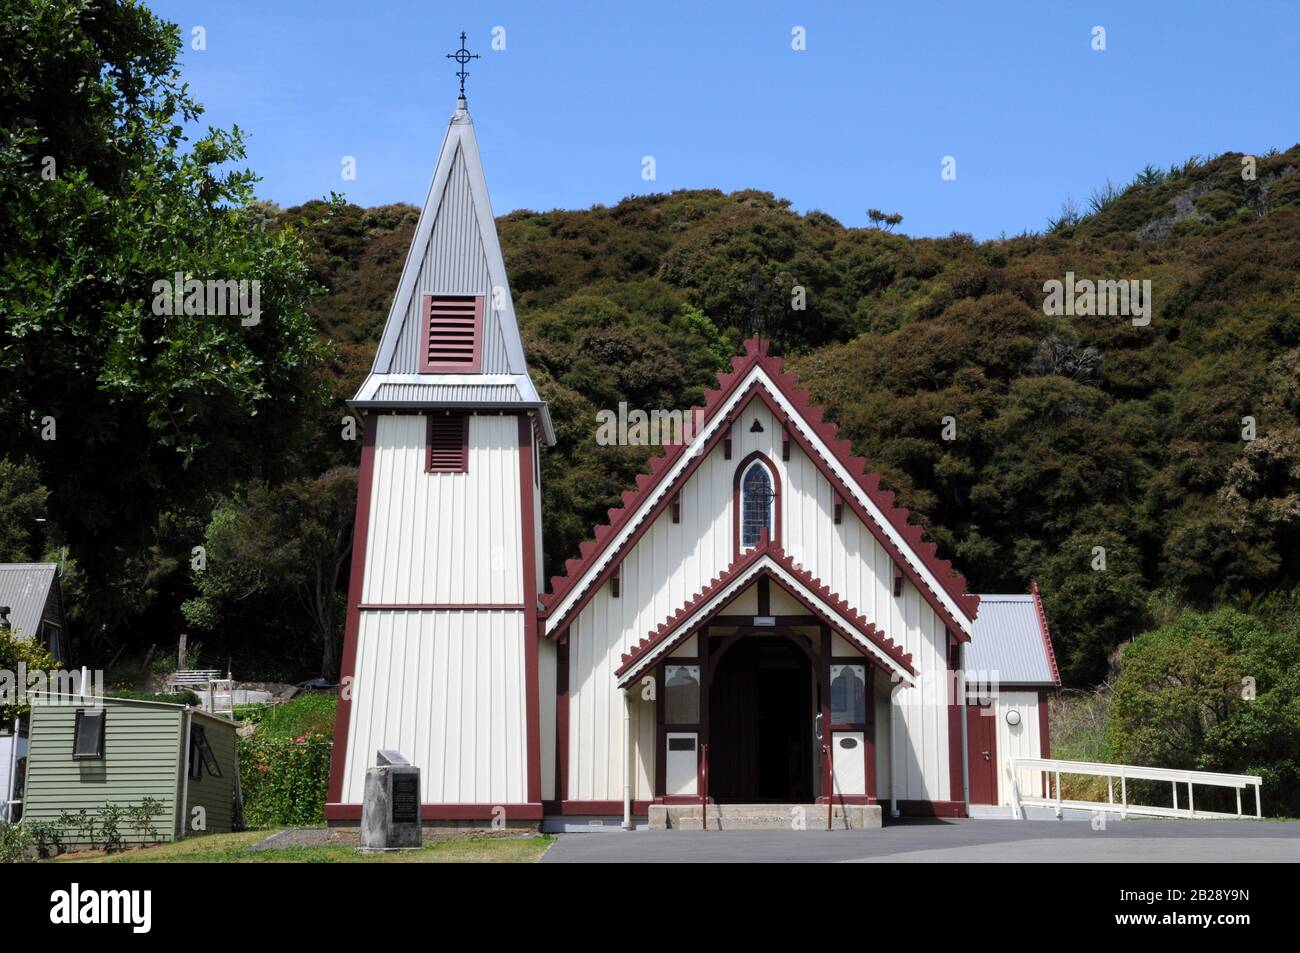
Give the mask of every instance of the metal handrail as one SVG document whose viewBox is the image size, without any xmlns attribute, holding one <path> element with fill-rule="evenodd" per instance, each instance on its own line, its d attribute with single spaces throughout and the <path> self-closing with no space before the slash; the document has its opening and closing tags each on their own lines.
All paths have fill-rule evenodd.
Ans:
<svg viewBox="0 0 1300 953">
<path fill-rule="evenodd" d="M 1242 813 L 1241 792 L 1248 787 L 1255 787 L 1255 818 L 1261 818 L 1261 776 L 1089 762 L 1042 758 L 1009 758 L 1006 762 L 1014 816 L 1024 818 L 1023 806 L 1054 806 L 1058 817 L 1066 807 L 1090 810 L 1117 811 L 1123 818 L 1132 813 L 1154 816 L 1204 818 L 1235 818 L 1249 816 Z M 1063 799 L 1061 781 L 1062 773 L 1108 778 L 1108 799 L 1106 803 Z M 1130 780 L 1168 781 L 1172 784 L 1173 808 L 1131 804 L 1128 800 L 1128 784 Z M 1236 789 L 1237 814 L 1195 810 L 1193 788 L 1195 784 Z M 1022 771 L 1034 771 L 1043 774 L 1045 796 L 1020 794 L 1018 773 Z M 1188 805 L 1185 809 L 1178 806 L 1178 787 L 1180 783 L 1188 785 Z M 1119 805 L 1114 800 L 1114 778 L 1121 781 L 1121 797 Z"/>
</svg>

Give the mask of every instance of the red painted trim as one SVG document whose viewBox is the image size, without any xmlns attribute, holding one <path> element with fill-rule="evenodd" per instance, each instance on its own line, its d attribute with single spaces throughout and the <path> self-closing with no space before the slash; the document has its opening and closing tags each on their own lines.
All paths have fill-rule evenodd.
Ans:
<svg viewBox="0 0 1300 953">
<path fill-rule="evenodd" d="M 522 611 L 526 609 L 526 605 L 522 603 L 498 604 L 476 603 L 403 603 L 383 604 L 368 603 L 358 606 L 360 611 L 496 611 Z"/>
<path fill-rule="evenodd" d="M 850 442 L 837 438 L 838 427 L 822 419 L 823 410 L 811 402 L 806 392 L 798 389 L 793 375 L 783 372 L 781 360 L 767 354 L 767 344 L 755 337 L 746 342 L 746 355 L 733 359 L 733 371 L 719 375 L 719 389 L 707 392 L 700 429 L 706 429 L 752 368 L 761 365 L 771 382 L 799 413 L 806 426 L 816 434 L 933 575 L 950 598 L 973 620 L 978 612 L 978 595 L 967 593 L 965 580 L 953 571 L 950 563 L 937 557 L 937 545 L 923 539 L 923 528 L 908 522 L 908 510 L 893 505 L 894 494 L 881 488 L 879 475 L 865 472 L 865 460 L 852 454 Z M 594 529 L 595 538 L 581 544 L 579 557 L 566 562 L 566 575 L 551 579 L 552 592 L 545 600 L 549 607 L 557 606 L 580 581 L 591 566 L 600 560 L 624 525 L 634 516 L 640 504 L 654 492 L 687 446 L 680 444 L 667 448 L 665 453 L 652 459 L 650 473 L 638 476 L 636 489 L 623 493 L 622 506 L 609 511 L 609 523 Z M 885 550 L 903 565 L 904 572 L 943 621 L 959 632 L 964 641 L 967 637 L 934 592 L 903 559 L 897 547 L 851 495 L 846 500 Z M 810 442 L 794 427 L 790 435 L 834 486 L 843 485 L 826 460 L 812 450 Z M 679 488 L 729 430 L 729 424 L 720 428 L 678 477 Z M 648 513 L 623 547 L 624 552 L 633 547 L 668 502 L 669 493 Z M 595 576 L 558 626 L 562 628 L 590 599 L 604 580 L 604 572 Z M 756 384 L 751 388 L 785 423 L 784 414 L 764 388 Z M 743 411 L 748 399 L 738 402 L 736 412 Z"/>
<path fill-rule="evenodd" d="M 773 495 L 772 506 L 772 542 L 780 544 L 782 537 L 782 505 L 781 501 L 782 487 L 780 475 L 772 460 L 763 451 L 753 451 L 744 458 L 735 469 L 733 484 L 732 510 L 733 514 L 733 558 L 738 558 L 742 553 L 741 538 L 742 506 L 741 493 L 742 489 L 741 484 L 745 473 L 753 463 L 757 461 L 763 464 L 772 480 Z"/>
<path fill-rule="evenodd" d="M 1040 739 L 1040 757 L 1046 759 L 1050 758 L 1050 727 L 1049 708 L 1050 704 L 1049 691 L 1041 690 L 1038 696 L 1038 704 Z"/>
<path fill-rule="evenodd" d="M 1039 623 L 1040 633 L 1042 637 L 1054 682 L 1057 687 L 1061 686 L 1061 681 L 1056 661 L 1051 637 L 1037 582 L 1031 581 L 1031 592 Z"/>
<path fill-rule="evenodd" d="M 361 595 L 363 587 L 368 535 L 370 503 L 374 478 L 374 456 L 377 419 L 362 416 L 363 437 L 356 512 L 354 522 L 352 561 L 347 599 L 343 655 L 340 671 L 340 685 L 328 788 L 328 800 L 337 802 L 341 799 L 344 768 L 347 756 L 349 727 L 359 632 Z"/>
<path fill-rule="evenodd" d="M 421 313 L 422 317 L 420 363 L 420 373 L 479 373 L 481 366 L 485 300 L 483 295 L 440 295 L 424 294 L 422 301 Z M 470 363 L 438 364 L 428 363 L 428 356 L 430 340 L 432 302 L 436 299 L 444 300 L 456 300 L 474 299 L 474 325 L 472 358 Z"/>
<path fill-rule="evenodd" d="M 504 808 L 506 821 L 524 820 L 529 821 L 541 820 L 543 816 L 543 805 L 539 802 L 534 803 L 497 804 L 464 804 L 430 803 L 422 804 L 420 810 L 422 822 L 442 820 L 494 820 L 500 810 Z M 362 813 L 362 804 L 326 803 L 324 814 L 327 821 L 360 821 Z"/>
<path fill-rule="evenodd" d="M 718 593 L 764 557 L 768 557 L 816 594 L 834 610 L 835 617 L 827 616 L 798 594 L 782 586 L 792 596 L 823 621 L 843 632 L 851 627 L 910 673 L 916 675 L 910 656 L 821 582 L 799 566 L 774 543 L 765 542 L 748 551 L 727 570 L 681 607 L 637 644 L 630 653 L 625 653 L 614 675 L 621 680 L 626 673 L 632 672 L 634 678 L 642 674 L 636 666 L 666 640 L 668 652 L 692 633 L 701 629 L 732 600 L 719 604 L 695 626 L 678 628 L 692 614 L 716 597 Z M 759 571 L 781 585 L 781 580 L 765 568 Z"/>
<path fill-rule="evenodd" d="M 569 691 L 570 669 L 569 647 L 566 638 L 557 647 L 557 706 L 556 710 L 557 754 L 555 793 L 558 800 L 567 800 L 568 790 L 569 745 Z"/>
<path fill-rule="evenodd" d="M 958 818 L 967 816 L 965 805 L 962 801 L 951 800 L 945 801 L 899 800 L 897 806 L 900 814 L 904 816 L 929 817 L 949 817 Z"/>
<path fill-rule="evenodd" d="M 534 430 L 531 417 L 519 416 L 518 423 L 520 481 L 521 489 L 522 559 L 525 623 L 523 629 L 525 659 L 526 699 L 527 793 L 529 802 L 539 803 L 541 799 L 540 695 L 539 675 L 537 609 L 538 570 L 537 565 L 537 539 L 534 515 L 534 495 L 537 490 L 533 481 Z"/>
<path fill-rule="evenodd" d="M 959 689 L 957 679 L 963 676 L 957 664 L 959 653 L 953 650 L 956 643 L 955 637 L 949 632 L 950 647 L 947 653 L 948 663 L 945 691 L 947 696 L 948 718 L 948 734 L 950 785 L 950 799 L 955 802 L 964 802 L 965 796 L 963 777 L 962 727 L 961 723 L 963 708 L 958 702 L 962 693 Z"/>
<path fill-rule="evenodd" d="M 867 793 L 871 803 L 875 803 L 879 794 L 878 789 L 876 743 L 875 675 L 869 669 L 866 687 L 867 691 L 866 706 L 867 725 L 864 733 L 865 745 Z"/>
</svg>

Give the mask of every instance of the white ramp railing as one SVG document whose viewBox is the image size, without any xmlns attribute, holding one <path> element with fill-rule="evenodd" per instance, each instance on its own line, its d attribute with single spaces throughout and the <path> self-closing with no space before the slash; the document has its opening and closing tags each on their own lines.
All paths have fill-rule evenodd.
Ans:
<svg viewBox="0 0 1300 953">
<path fill-rule="evenodd" d="M 1217 819 L 1250 817 L 1242 813 L 1242 790 L 1253 785 L 1255 797 L 1255 818 L 1262 817 L 1260 795 L 1262 777 L 1254 776 L 1039 758 L 1011 758 L 1006 761 L 1013 813 L 1016 818 L 1023 818 L 1025 806 L 1053 807 L 1059 817 L 1064 808 L 1118 813 L 1122 818 L 1131 815 Z M 1107 778 L 1108 802 L 1070 800 L 1062 798 L 1061 775 L 1080 775 Z M 1168 781 L 1172 789 L 1172 808 L 1129 803 L 1128 782 L 1133 780 Z M 1236 789 L 1236 814 L 1195 810 L 1194 785 Z M 1022 772 L 1037 772 L 1041 779 L 1042 796 L 1021 792 L 1019 783 Z M 1187 807 L 1179 806 L 1179 786 L 1186 784 Z M 1115 781 L 1119 779 L 1119 802 L 1115 797 Z M 1031 791 L 1039 785 L 1029 785 Z"/>
</svg>

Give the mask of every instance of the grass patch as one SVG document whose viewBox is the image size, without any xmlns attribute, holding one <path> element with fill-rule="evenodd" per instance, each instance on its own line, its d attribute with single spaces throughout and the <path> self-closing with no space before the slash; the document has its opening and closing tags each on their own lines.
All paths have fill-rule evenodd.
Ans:
<svg viewBox="0 0 1300 953">
<path fill-rule="evenodd" d="M 252 846 L 272 835 L 276 831 L 246 831 L 229 834 L 216 834 L 110 855 L 89 852 L 60 858 L 55 862 L 131 863 L 536 863 L 555 840 L 552 835 L 433 839 L 417 851 L 367 854 L 350 845 L 295 846 L 276 849 L 252 850 Z"/>
<path fill-rule="evenodd" d="M 1112 696 L 1110 684 L 1106 683 L 1094 691 L 1065 690 L 1059 699 L 1051 699 L 1050 706 L 1051 757 L 1064 760 L 1110 763 L 1111 759 L 1106 735 Z M 1078 775 L 1063 775 L 1061 779 L 1063 795 L 1068 799 L 1095 801 L 1105 801 L 1107 797 L 1107 779 Z"/>
<path fill-rule="evenodd" d="M 272 706 L 261 714 L 257 721 L 254 737 L 257 741 L 291 740 L 316 736 L 332 737 L 335 722 L 336 698 L 333 693 L 313 692 L 283 703 Z"/>
</svg>

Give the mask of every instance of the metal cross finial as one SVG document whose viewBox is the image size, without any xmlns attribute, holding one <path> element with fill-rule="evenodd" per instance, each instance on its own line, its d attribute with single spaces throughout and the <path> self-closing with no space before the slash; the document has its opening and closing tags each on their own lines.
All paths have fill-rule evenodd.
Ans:
<svg viewBox="0 0 1300 953">
<path fill-rule="evenodd" d="M 446 54 L 446 58 L 453 59 L 459 64 L 460 68 L 456 74 L 460 82 L 460 98 L 465 99 L 464 83 L 466 78 L 470 75 L 464 68 L 470 60 L 480 58 L 479 54 L 470 54 L 465 45 L 466 33 L 462 31 L 460 35 L 461 48 L 453 53 Z"/>
</svg>

